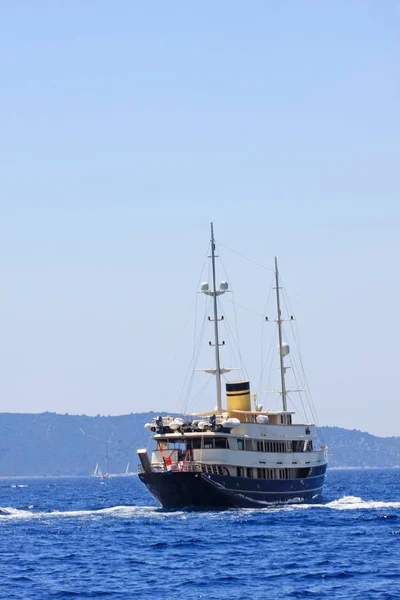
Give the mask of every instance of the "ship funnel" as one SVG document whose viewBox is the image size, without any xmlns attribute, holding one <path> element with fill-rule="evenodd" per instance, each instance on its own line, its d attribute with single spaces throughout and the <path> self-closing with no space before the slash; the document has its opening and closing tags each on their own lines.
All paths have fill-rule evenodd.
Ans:
<svg viewBox="0 0 400 600">
<path fill-rule="evenodd" d="M 228 411 L 236 410 L 249 411 L 251 410 L 250 393 L 250 386 L 249 381 L 234 381 L 226 383 L 226 389 L 227 405 Z"/>
</svg>

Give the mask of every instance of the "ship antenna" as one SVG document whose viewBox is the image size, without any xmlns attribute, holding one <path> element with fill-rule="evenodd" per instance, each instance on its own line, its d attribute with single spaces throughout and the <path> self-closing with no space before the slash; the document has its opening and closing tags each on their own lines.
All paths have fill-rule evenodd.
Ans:
<svg viewBox="0 0 400 600">
<path fill-rule="evenodd" d="M 212 292 L 213 302 L 214 324 L 215 357 L 216 365 L 216 380 L 217 402 L 217 413 L 221 414 L 222 410 L 221 391 L 221 369 L 220 364 L 219 341 L 218 321 L 217 300 L 217 296 L 216 281 L 215 258 L 215 243 L 213 227 L 213 223 L 211 221 L 211 247 L 212 269 L 213 288 Z"/>
<path fill-rule="evenodd" d="M 279 282 L 279 275 L 277 257 L 275 257 L 275 271 L 276 289 L 277 311 L 278 315 L 277 316 L 278 331 L 279 339 L 279 351 L 280 363 L 281 385 L 281 393 L 282 399 L 283 411 L 287 411 L 287 407 L 285 377 L 285 370 L 283 358 L 284 358 L 283 350 L 282 333 L 282 322 L 280 305 Z"/>
</svg>

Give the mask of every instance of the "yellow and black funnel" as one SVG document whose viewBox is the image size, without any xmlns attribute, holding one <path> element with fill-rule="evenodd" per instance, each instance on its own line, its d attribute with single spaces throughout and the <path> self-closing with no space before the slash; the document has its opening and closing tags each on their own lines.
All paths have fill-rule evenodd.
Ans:
<svg viewBox="0 0 400 600">
<path fill-rule="evenodd" d="M 250 386 L 249 381 L 234 381 L 226 383 L 227 410 L 230 411 L 234 410 L 249 411 L 251 410 L 250 393 Z"/>
</svg>

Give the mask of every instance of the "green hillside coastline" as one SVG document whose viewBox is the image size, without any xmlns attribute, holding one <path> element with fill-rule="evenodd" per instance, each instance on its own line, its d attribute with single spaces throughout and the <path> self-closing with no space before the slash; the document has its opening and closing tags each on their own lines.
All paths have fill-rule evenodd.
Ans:
<svg viewBox="0 0 400 600">
<path fill-rule="evenodd" d="M 144 424 L 154 417 L 156 413 L 142 413 L 119 416 L 102 416 L 90 417 L 86 416 L 62 415 L 47 412 L 40 414 L 22 414 L 0 413 L 0 476 L 29 476 L 88 475 L 92 473 L 97 462 L 104 472 L 106 468 L 106 453 L 109 457 L 108 466 L 110 473 L 124 473 L 129 462 L 129 471 L 137 471 L 136 449 L 140 447 L 152 447 L 149 432 L 144 429 Z M 319 431 L 320 439 L 329 446 L 329 467 L 377 467 L 386 468 L 400 466 L 400 437 L 382 438 L 355 430 L 349 430 L 338 427 L 321 427 Z"/>
</svg>

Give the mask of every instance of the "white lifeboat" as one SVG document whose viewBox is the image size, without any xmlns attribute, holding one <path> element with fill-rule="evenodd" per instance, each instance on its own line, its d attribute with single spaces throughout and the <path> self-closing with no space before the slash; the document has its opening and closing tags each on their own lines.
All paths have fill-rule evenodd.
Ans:
<svg viewBox="0 0 400 600">
<path fill-rule="evenodd" d="M 240 425 L 240 420 L 236 418 L 229 418 L 221 422 L 222 427 L 227 429 L 231 429 Z"/>
<path fill-rule="evenodd" d="M 267 415 L 263 415 L 261 414 L 256 417 L 256 422 L 259 424 L 268 424 L 269 422 L 269 418 Z"/>
<path fill-rule="evenodd" d="M 176 418 L 170 423 L 169 424 L 169 428 L 174 431 L 178 430 L 184 424 L 184 420 L 180 418 Z"/>
</svg>

